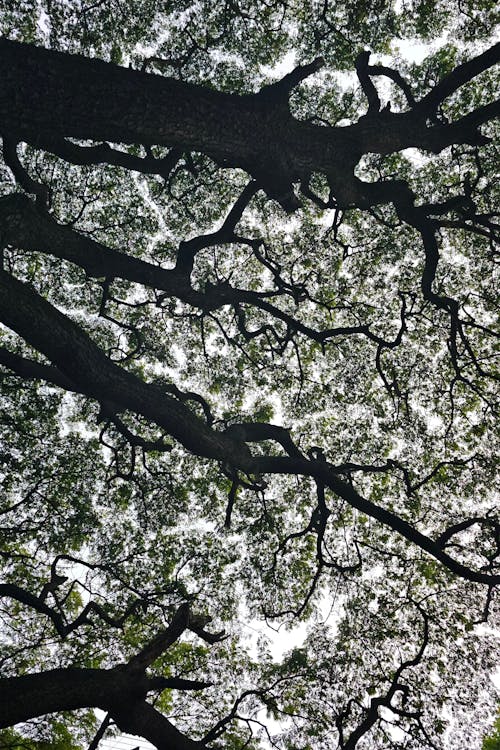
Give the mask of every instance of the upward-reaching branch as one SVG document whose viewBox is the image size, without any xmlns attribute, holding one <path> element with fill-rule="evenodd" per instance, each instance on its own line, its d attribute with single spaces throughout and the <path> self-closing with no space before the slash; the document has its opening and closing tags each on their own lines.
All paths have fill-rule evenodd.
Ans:
<svg viewBox="0 0 500 750">
<path fill-rule="evenodd" d="M 355 61 L 356 72 L 362 88 L 368 100 L 368 115 L 374 115 L 378 113 L 380 109 L 380 101 L 377 90 L 370 78 L 368 62 L 369 62 L 370 52 L 368 51 L 362 51 L 357 57 Z"/>
<path fill-rule="evenodd" d="M 435 111 L 442 102 L 462 86 L 469 82 L 476 76 L 500 62 L 500 43 L 497 43 L 478 56 L 460 65 L 455 68 L 432 88 L 430 92 L 421 99 L 418 103 L 417 108 L 428 112 Z"/>
<path fill-rule="evenodd" d="M 142 672 L 149 666 L 174 643 L 182 634 L 188 626 L 189 620 L 189 603 L 184 603 L 176 611 L 168 627 L 160 632 L 137 654 L 127 663 L 126 668 L 133 671 Z"/>
<path fill-rule="evenodd" d="M 104 710 L 120 729 L 140 736 L 151 742 L 160 750 L 199 750 L 206 747 L 205 743 L 194 741 L 178 730 L 168 719 L 146 702 L 147 693 L 166 689 L 187 690 L 201 690 L 209 687 L 211 683 L 173 677 L 147 676 L 145 669 L 176 641 L 189 625 L 189 604 L 179 606 L 168 628 L 160 633 L 126 663 L 110 669 L 57 669 L 15 677 L 0 679 L 0 729 L 46 714 L 60 711 L 90 707 Z M 26 602 L 44 614 L 50 614 L 30 600 Z M 194 616 L 192 630 L 199 631 L 197 620 Z M 18 593 L 14 592 L 18 600 L 25 601 L 26 597 L 20 598 Z M 6 595 L 11 595 L 10 588 Z"/>
<path fill-rule="evenodd" d="M 411 88 L 407 82 L 399 72 L 389 67 L 381 65 L 368 65 L 368 72 L 370 76 L 384 76 L 389 78 L 401 88 L 406 98 L 408 105 L 412 108 L 415 106 L 416 102 Z"/>
<path fill-rule="evenodd" d="M 300 83 L 304 80 L 320 70 L 325 64 L 324 58 L 318 57 L 310 63 L 305 65 L 299 65 L 281 79 L 271 84 L 265 86 L 260 90 L 260 95 L 270 99 L 278 103 L 286 103 L 292 90 Z"/>
</svg>

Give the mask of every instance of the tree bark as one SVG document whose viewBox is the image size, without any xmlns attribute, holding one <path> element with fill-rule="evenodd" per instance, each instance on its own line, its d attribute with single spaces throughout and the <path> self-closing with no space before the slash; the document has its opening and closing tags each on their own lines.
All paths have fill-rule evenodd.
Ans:
<svg viewBox="0 0 500 750">
<path fill-rule="evenodd" d="M 267 424 L 255 430 L 256 425 L 231 427 L 224 432 L 214 430 L 187 407 L 169 396 L 157 386 L 145 382 L 112 362 L 83 330 L 28 287 L 4 271 L 0 271 L 0 319 L 40 352 L 47 356 L 58 369 L 84 392 L 101 401 L 109 401 L 121 407 L 142 415 L 164 429 L 187 449 L 196 455 L 213 459 L 249 474 L 276 474 L 309 476 L 319 480 L 354 507 L 385 524 L 439 560 L 455 573 L 469 580 L 487 584 L 500 584 L 500 576 L 474 571 L 453 559 L 435 542 L 395 514 L 362 497 L 355 489 L 340 479 L 328 462 L 306 459 L 296 448 L 294 453 L 287 449 L 289 456 L 252 456 L 246 443 L 271 439 Z"/>
<path fill-rule="evenodd" d="M 250 454 L 246 446 L 228 438 L 224 434 L 210 430 L 206 423 L 192 412 L 188 407 L 168 395 L 158 386 L 146 383 L 111 361 L 80 327 L 71 321 L 36 293 L 4 271 L 0 271 L 0 319 L 36 349 L 44 353 L 58 369 L 85 393 L 91 392 L 96 400 L 114 403 L 124 410 L 133 410 L 162 427 L 194 454 L 249 466 Z"/>
<path fill-rule="evenodd" d="M 0 729 L 10 727 L 18 723 L 53 712 L 77 710 L 83 708 L 99 708 L 109 713 L 120 729 L 139 736 L 153 743 L 160 750 L 199 750 L 205 746 L 183 734 L 166 718 L 145 701 L 146 694 L 151 688 L 147 677 L 124 669 L 79 669 L 68 668 L 51 670 L 0 680 Z"/>
<path fill-rule="evenodd" d="M 328 176 L 340 205 L 349 205 L 365 201 L 360 181 L 354 178 L 354 167 L 363 153 L 388 154 L 411 146 L 438 151 L 455 142 L 478 142 L 477 126 L 497 113 L 499 105 L 491 105 L 487 112 L 462 123 L 429 127 L 426 121 L 435 101 L 499 59 L 500 44 L 476 59 L 483 61 L 464 69 L 449 86 L 443 85 L 435 97 L 407 112 L 396 113 L 386 110 L 373 112 L 348 127 L 322 127 L 294 119 L 288 108 L 289 85 L 274 84 L 254 94 L 231 94 L 99 61 L 2 39 L 0 43 L 0 90 L 1 132 L 37 145 L 38 140 L 73 138 L 111 141 L 116 143 L 173 146 L 181 149 L 201 151 L 222 165 L 242 168 L 254 176 L 270 196 L 285 201 L 294 182 L 305 180 L 315 171 Z"/>
<path fill-rule="evenodd" d="M 363 153 L 387 154 L 412 146 L 437 152 L 452 143 L 482 143 L 477 127 L 498 113 L 498 103 L 484 105 L 449 125 L 428 125 L 429 112 L 470 79 L 498 60 L 500 44 L 458 69 L 421 100 L 404 113 L 382 112 L 371 82 L 367 55 L 358 65 L 370 103 L 369 113 L 351 127 L 321 127 L 294 119 L 288 108 L 289 88 L 315 69 L 314 65 L 255 94 L 229 94 L 77 56 L 46 50 L 2 39 L 0 45 L 0 133 L 10 138 L 11 156 L 19 139 L 58 153 L 74 154 L 65 138 L 129 144 L 158 145 L 203 152 L 223 166 L 242 168 L 254 176 L 267 193 L 291 209 L 294 182 L 307 180 L 313 171 L 326 175 L 339 205 L 367 206 L 394 201 L 402 218 L 420 232 L 425 243 L 426 263 L 422 284 L 424 296 L 445 309 L 447 299 L 431 291 L 437 262 L 433 225 L 415 209 L 411 192 L 396 181 L 365 185 L 354 176 L 354 167 Z M 288 432 L 268 425 L 245 425 L 218 432 L 177 399 L 112 362 L 84 331 L 26 285 L 0 270 L 0 319 L 52 363 L 44 366 L 0 349 L 0 362 L 25 377 L 44 377 L 66 389 L 78 391 L 120 410 L 131 410 L 158 425 L 191 452 L 248 474 L 295 474 L 314 478 L 351 505 L 402 535 L 465 579 L 490 585 L 500 583 L 500 576 L 467 568 L 445 552 L 446 531 L 435 542 L 392 512 L 365 499 L 325 461 L 307 459 L 294 444 Z M 139 734 L 165 750 L 197 750 L 203 744 L 189 740 L 144 700 L 151 685 L 145 676 L 123 670 L 59 669 L 0 681 L 0 728 L 55 711 L 97 707 L 109 712 L 121 730 Z M 79 265 L 90 275 L 122 278 L 160 289 L 200 308 L 247 301 L 257 304 L 257 295 L 228 287 L 200 293 L 189 285 L 190 257 L 169 271 L 108 248 L 61 225 L 20 195 L 0 199 L 0 218 L 4 241 L 26 249 L 41 250 Z M 288 455 L 252 455 L 247 442 L 277 441 Z M 143 667 L 165 643 L 161 639 L 138 657 Z M 151 158 L 144 164 L 134 158 L 133 167 L 155 172 Z M 278 311 L 260 299 L 258 306 L 278 315 Z M 106 161 L 106 146 L 93 155 Z"/>
<path fill-rule="evenodd" d="M 8 727 L 20 722 L 55 711 L 74 710 L 81 708 L 97 707 L 107 711 L 121 699 L 129 701 L 144 697 L 146 689 L 141 690 L 140 680 L 133 679 L 118 670 L 76 669 L 62 669 L 48 670 L 40 673 L 30 674 L 0 680 L 0 728 Z"/>
</svg>

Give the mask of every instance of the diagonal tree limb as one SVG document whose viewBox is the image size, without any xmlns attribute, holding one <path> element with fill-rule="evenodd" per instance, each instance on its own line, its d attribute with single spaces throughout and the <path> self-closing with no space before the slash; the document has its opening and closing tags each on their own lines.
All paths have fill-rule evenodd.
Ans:
<svg viewBox="0 0 500 750">
<path fill-rule="evenodd" d="M 89 745 L 87 750 L 97 750 L 101 740 L 103 739 L 106 732 L 111 723 L 111 717 L 108 712 L 104 718 Z"/>
<path fill-rule="evenodd" d="M 222 165 L 242 168 L 254 177 L 270 196 L 285 201 L 289 211 L 301 204 L 293 193 L 293 184 L 306 181 L 314 171 L 326 175 L 339 206 L 349 206 L 356 197 L 352 195 L 354 169 L 363 153 L 389 154 L 411 146 L 441 150 L 452 143 L 475 142 L 469 129 L 441 130 L 427 126 L 428 113 L 458 87 L 492 65 L 498 57 L 498 47 L 494 48 L 460 66 L 441 82 L 410 112 L 401 113 L 379 112 L 378 96 L 367 71 L 367 53 L 362 53 L 357 65 L 369 102 L 370 115 L 347 127 L 324 127 L 297 120 L 285 108 L 275 107 L 272 101 L 259 93 L 243 95 L 231 94 L 74 55 L 46 50 L 4 39 L 0 39 L 0 107 L 3 113 L 3 133 L 36 146 L 40 139 L 64 139 L 71 138 L 129 144 L 164 145 L 183 151 L 199 150 Z M 481 117 L 490 117 L 489 111 L 484 111 Z"/>
<path fill-rule="evenodd" d="M 52 622 L 59 635 L 63 638 L 67 635 L 67 627 L 61 614 L 50 607 L 39 597 L 21 587 L 14 584 L 2 583 L 0 586 L 0 598 L 5 597 L 11 598 L 47 616 Z"/>
<path fill-rule="evenodd" d="M 481 54 L 473 58 L 458 66 L 436 84 L 427 95 L 426 95 L 417 103 L 417 109 L 429 112 L 436 110 L 442 102 L 462 86 L 469 82 L 475 77 L 484 71 L 492 67 L 500 61 L 500 43 L 497 43 Z"/>
<path fill-rule="evenodd" d="M 158 690 L 162 691 L 166 689 L 188 691 L 197 691 L 212 687 L 214 683 L 203 681 L 193 680 L 177 677 L 168 677 L 156 676 L 149 678 L 148 683 L 150 691 Z"/>
<path fill-rule="evenodd" d="M 152 743 L 159 750 L 202 750 L 207 747 L 205 743 L 193 740 L 183 734 L 150 704 L 144 702 L 136 702 L 132 705 L 118 707 L 111 712 L 114 720 L 121 731 L 140 736 Z"/>
<path fill-rule="evenodd" d="M 67 391 L 81 393 L 83 392 L 72 380 L 68 378 L 55 367 L 51 365 L 40 363 L 17 354 L 2 346 L 0 349 L 0 365 L 12 370 L 16 375 L 28 380 L 43 380 L 49 383 L 57 386 Z"/>
<path fill-rule="evenodd" d="M 300 83 L 304 80 L 320 70 L 325 65 L 325 61 L 323 57 L 319 57 L 308 64 L 298 66 L 279 80 L 263 87 L 259 92 L 259 96 L 272 99 L 278 103 L 282 102 L 286 103 L 292 90 Z"/>
<path fill-rule="evenodd" d="M 447 554 L 439 545 L 396 514 L 362 497 L 352 486 L 342 481 L 327 462 L 295 456 L 253 456 L 244 440 L 238 435 L 213 430 L 183 404 L 176 401 L 156 387 L 141 380 L 109 360 L 87 334 L 26 285 L 18 281 L 4 271 L 0 271 L 0 319 L 50 360 L 68 377 L 82 387 L 93 392 L 93 397 L 102 402 L 112 398 L 119 407 L 135 411 L 164 429 L 187 449 L 196 455 L 214 459 L 250 474 L 296 474 L 311 477 L 321 482 L 349 504 L 391 528 L 441 562 L 454 573 L 468 580 L 489 584 L 500 584 L 500 575 L 492 575 L 472 570 Z"/>
<path fill-rule="evenodd" d="M 52 622 L 57 632 L 63 639 L 82 626 L 91 624 L 90 614 L 95 614 L 108 625 L 115 628 L 122 628 L 126 620 L 144 603 L 140 599 L 133 601 L 119 617 L 113 617 L 97 603 L 92 601 L 87 603 L 80 613 L 73 621 L 67 622 L 62 613 L 47 605 L 45 600 L 48 592 L 64 581 L 55 581 L 56 585 L 46 584 L 39 596 L 35 595 L 23 588 L 14 584 L 0 583 L 0 598 L 7 597 L 15 600 L 47 616 Z M 60 578 L 66 580 L 62 575 Z"/>
<path fill-rule="evenodd" d="M 162 654 L 172 645 L 173 645 L 187 628 L 189 623 L 189 603 L 183 603 L 176 611 L 167 629 L 161 631 L 137 654 L 129 660 L 125 667 L 126 671 L 142 672 L 148 667 Z"/>
<path fill-rule="evenodd" d="M 204 292 L 193 289 L 190 283 L 189 275 L 194 255 L 204 247 L 231 239 L 231 227 L 237 223 L 240 212 L 258 187 L 255 183 L 249 183 L 234 205 L 220 230 L 212 234 L 193 239 L 180 248 L 176 268 L 167 270 L 107 247 L 66 226 L 61 225 L 45 212 L 40 211 L 27 197 L 20 194 L 12 194 L 0 199 L 0 223 L 5 241 L 23 249 L 40 251 L 69 261 L 79 266 L 91 277 L 119 278 L 138 283 L 165 293 L 204 311 L 215 310 L 227 304 L 248 305 L 258 308 L 285 323 L 289 329 L 321 343 L 338 336 L 361 335 L 376 343 L 391 347 L 391 343 L 371 331 L 368 325 L 341 326 L 319 331 L 306 325 L 267 300 L 266 296 L 249 290 L 239 289 L 226 284 L 206 287 Z"/>
<path fill-rule="evenodd" d="M 0 287 L 4 288 L 0 299 L 0 318 L 36 349 L 48 357 L 56 368 L 83 390 L 92 389 L 93 397 L 103 402 L 110 401 L 122 409 L 131 409 L 161 426 L 188 449 L 195 453 L 220 458 L 224 455 L 231 460 L 231 456 L 237 444 L 225 436 L 212 430 L 184 404 L 166 394 L 160 387 L 143 381 L 111 361 L 80 327 L 72 322 L 27 286 L 16 280 L 4 271 L 0 271 Z M 244 463 L 248 462 L 250 454 L 245 445 L 239 444 L 239 450 L 247 457 L 240 456 Z"/>
<path fill-rule="evenodd" d="M 63 138 L 57 139 L 41 135 L 30 145 L 51 153 L 66 161 L 76 165 L 85 165 L 106 164 L 119 167 L 144 174 L 156 174 L 167 180 L 182 156 L 182 151 L 178 149 L 172 149 L 166 156 L 157 159 L 152 156 L 140 157 L 113 148 L 107 143 L 103 143 L 92 146 L 81 146 Z"/>
<path fill-rule="evenodd" d="M 428 614 L 418 607 L 423 619 L 423 632 L 421 644 L 415 656 L 402 662 L 393 676 L 389 687 L 385 694 L 376 696 L 370 699 L 370 703 L 364 719 L 360 723 L 350 734 L 345 743 L 341 742 L 341 750 L 355 750 L 361 738 L 375 725 L 379 718 L 379 710 L 382 706 L 393 710 L 391 704 L 392 700 L 398 691 L 404 691 L 404 686 L 400 684 L 400 679 L 404 671 L 420 663 L 429 642 L 429 619 Z M 419 717 L 418 713 L 411 713 L 410 716 L 415 717 Z M 397 711 L 401 715 L 405 715 L 404 711 Z"/>
</svg>

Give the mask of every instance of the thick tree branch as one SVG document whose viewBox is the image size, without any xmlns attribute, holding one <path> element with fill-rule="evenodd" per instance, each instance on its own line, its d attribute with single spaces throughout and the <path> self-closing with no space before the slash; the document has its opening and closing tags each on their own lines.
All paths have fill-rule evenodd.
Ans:
<svg viewBox="0 0 500 750">
<path fill-rule="evenodd" d="M 86 393 L 90 387 L 94 398 L 102 402 L 110 402 L 122 409 L 132 409 L 161 426 L 188 449 L 195 453 L 202 449 L 202 455 L 229 459 L 237 444 L 220 433 L 214 432 L 184 404 L 169 396 L 158 386 L 145 383 L 111 361 L 91 340 L 85 332 L 27 287 L 5 272 L 0 270 L 0 285 L 4 292 L 0 298 L 0 319 L 51 360 L 52 364 Z M 240 444 L 240 449 L 246 457 L 240 456 L 245 464 L 249 459 L 249 451 Z"/>
<path fill-rule="evenodd" d="M 177 640 L 188 627 L 189 619 L 189 603 L 184 603 L 178 608 L 171 621 L 168 628 L 159 633 L 136 655 L 127 663 L 126 668 L 128 670 L 143 672 L 149 666 Z"/>
<path fill-rule="evenodd" d="M 26 286 L 2 270 L 0 276 L 0 319 L 53 362 L 65 375 L 102 401 L 111 400 L 122 408 L 141 414 L 165 430 L 188 450 L 199 456 L 218 459 L 224 466 L 228 464 L 249 474 L 295 474 L 312 477 L 322 482 L 350 504 L 396 531 L 443 563 L 456 574 L 466 579 L 488 584 L 500 583 L 500 575 L 494 576 L 474 571 L 450 557 L 433 541 L 395 514 L 367 500 L 358 494 L 353 487 L 341 481 L 328 462 L 304 459 L 298 450 L 289 457 L 252 456 L 242 434 L 231 434 L 231 428 L 225 433 L 214 431 L 183 404 L 171 398 L 155 386 L 144 382 L 111 361 L 81 329 Z M 277 439 L 283 445 L 283 435 L 271 426 L 258 425 L 252 439 Z M 285 440 L 286 449 L 290 455 L 290 446 Z M 245 425 L 244 429 L 252 432 L 252 428 Z"/>
<path fill-rule="evenodd" d="M 153 691 L 158 690 L 162 691 L 166 689 L 188 691 L 197 691 L 212 687 L 214 683 L 210 682 L 193 680 L 177 677 L 169 677 L 155 676 L 148 679 L 149 690 Z"/>
<path fill-rule="evenodd" d="M 192 740 L 177 730 L 175 726 L 145 701 L 146 692 L 159 688 L 151 685 L 149 678 L 117 669 L 104 670 L 67 668 L 53 670 L 0 680 L 0 729 L 43 715 L 64 710 L 72 711 L 81 708 L 99 708 L 107 712 L 121 730 L 140 736 L 150 741 L 160 750 L 200 750 L 206 745 Z"/>
<path fill-rule="evenodd" d="M 307 182 L 311 173 L 318 172 L 327 176 L 339 206 L 355 205 L 360 197 L 354 191 L 353 170 L 361 155 L 366 152 L 389 154 L 411 146 L 439 150 L 454 142 L 471 142 L 470 123 L 450 130 L 426 127 L 426 113 L 433 103 L 455 90 L 462 82 L 493 64 L 498 52 L 485 53 L 461 67 L 423 100 L 418 111 L 403 113 L 379 112 L 378 94 L 369 77 L 366 52 L 358 60 L 357 68 L 369 100 L 369 116 L 348 127 L 323 127 L 295 120 L 285 108 L 275 107 L 271 98 L 257 94 L 240 96 L 68 54 L 46 50 L 2 39 L 0 43 L 0 106 L 4 114 L 2 124 L 3 134 L 35 145 L 72 138 L 130 144 L 166 145 L 182 151 L 199 150 L 224 166 L 241 167 L 254 177 L 270 196 L 282 201 L 288 211 L 299 206 L 292 188 L 294 182 Z M 492 117 L 490 110 L 484 110 L 480 119 Z"/>
<path fill-rule="evenodd" d="M 478 56 L 458 66 L 434 86 L 432 90 L 418 102 L 417 108 L 428 112 L 435 111 L 442 102 L 462 86 L 469 82 L 482 72 L 492 67 L 500 61 L 500 43 L 497 43 Z"/>
<path fill-rule="evenodd" d="M 4 347 L 0 347 L 0 364 L 14 372 L 18 376 L 26 380 L 43 380 L 49 383 L 71 392 L 83 393 L 84 391 L 77 387 L 75 383 L 64 375 L 55 367 L 51 365 L 43 364 L 14 353 Z"/>
<path fill-rule="evenodd" d="M 287 102 L 291 91 L 300 83 L 304 80 L 320 70 L 325 64 L 324 58 L 318 57 L 310 63 L 305 65 L 299 65 L 293 70 L 278 81 L 263 87 L 260 92 L 260 96 L 268 98 L 278 103 L 283 102 Z"/>
<path fill-rule="evenodd" d="M 207 747 L 204 743 L 190 739 L 180 732 L 161 714 L 149 704 L 145 702 L 137 702 L 130 706 L 125 705 L 115 709 L 112 715 L 119 729 L 124 732 L 141 736 L 149 741 L 159 750 L 202 750 Z"/>
</svg>

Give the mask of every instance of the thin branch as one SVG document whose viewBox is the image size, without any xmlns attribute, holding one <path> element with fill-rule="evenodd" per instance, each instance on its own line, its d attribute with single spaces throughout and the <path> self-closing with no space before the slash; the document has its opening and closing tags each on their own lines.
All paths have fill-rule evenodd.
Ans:
<svg viewBox="0 0 500 750">
<path fill-rule="evenodd" d="M 77 165 L 107 164 L 146 174 L 157 174 L 165 179 L 169 177 L 182 156 L 182 151 L 178 149 L 171 149 L 166 156 L 157 159 L 151 155 L 140 157 L 113 148 L 107 143 L 103 143 L 92 146 L 82 146 L 69 141 L 63 138 L 48 138 L 41 135 L 37 139 L 32 141 L 31 145 L 49 152 L 68 162 Z"/>
<path fill-rule="evenodd" d="M 389 78 L 397 85 L 401 88 L 406 98 L 408 105 L 412 108 L 416 105 L 416 101 L 413 95 L 411 88 L 399 72 L 389 67 L 381 65 L 369 65 L 367 69 L 369 74 L 377 76 L 381 75 Z"/>
<path fill-rule="evenodd" d="M 5 162 L 12 172 L 17 182 L 29 193 L 36 195 L 36 201 L 38 205 L 44 208 L 48 206 L 50 198 L 50 191 L 47 186 L 32 179 L 28 172 L 21 163 L 18 156 L 17 151 L 18 142 L 5 134 L 3 137 L 3 154 Z"/>
<path fill-rule="evenodd" d="M 112 721 L 109 712 L 104 718 L 99 727 L 88 747 L 88 750 L 97 750 L 98 747 Z"/>
<path fill-rule="evenodd" d="M 358 78 L 364 93 L 368 101 L 368 116 L 378 114 L 381 105 L 377 90 L 370 78 L 368 64 L 370 55 L 370 51 L 363 51 L 355 58 L 355 67 Z"/>
</svg>

